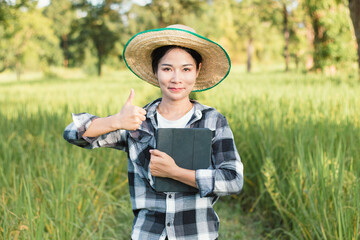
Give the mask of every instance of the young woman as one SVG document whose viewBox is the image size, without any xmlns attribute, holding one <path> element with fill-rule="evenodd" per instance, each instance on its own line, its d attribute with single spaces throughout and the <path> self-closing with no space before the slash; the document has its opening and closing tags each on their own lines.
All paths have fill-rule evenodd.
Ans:
<svg viewBox="0 0 360 240">
<path fill-rule="evenodd" d="M 111 147 L 126 151 L 128 155 L 128 176 L 130 193 L 133 211 L 135 216 L 131 235 L 132 239 L 190 239 L 213 240 L 218 238 L 219 220 L 212 207 L 219 196 L 239 193 L 243 185 L 243 166 L 236 148 L 231 130 L 225 117 L 215 110 L 190 99 L 189 94 L 193 91 L 204 91 L 217 85 L 226 77 L 230 70 L 230 60 L 224 49 L 216 43 L 195 33 L 193 29 L 183 25 L 173 25 L 166 28 L 151 30 L 139 33 L 129 40 L 124 50 L 124 58 L 129 69 L 142 79 L 161 88 L 162 97 L 141 108 L 132 104 L 135 94 L 132 89 L 130 95 L 120 112 L 105 118 L 100 118 L 87 113 L 73 114 L 73 122 L 65 129 L 64 138 L 71 143 L 86 148 Z M 211 166 L 207 169 L 190 170 L 178 167 L 172 157 L 156 149 L 155 132 L 157 128 L 207 128 L 213 131 Z M 153 176 L 170 178 L 199 189 L 198 193 L 168 192 L 157 192 L 154 188 Z"/>
</svg>

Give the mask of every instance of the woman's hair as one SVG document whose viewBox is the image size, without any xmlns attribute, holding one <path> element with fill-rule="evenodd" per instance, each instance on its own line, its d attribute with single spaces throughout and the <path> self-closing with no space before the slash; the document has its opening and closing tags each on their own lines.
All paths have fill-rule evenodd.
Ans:
<svg viewBox="0 0 360 240">
<path fill-rule="evenodd" d="M 199 69 L 199 66 L 202 61 L 202 58 L 200 54 L 196 51 L 188 48 L 175 45 L 166 45 L 168 46 L 164 46 L 154 49 L 151 55 L 152 61 L 152 68 L 154 73 L 156 73 L 160 59 L 169 51 L 176 48 L 179 48 L 184 50 L 192 56 L 196 63 L 196 68 Z"/>
</svg>

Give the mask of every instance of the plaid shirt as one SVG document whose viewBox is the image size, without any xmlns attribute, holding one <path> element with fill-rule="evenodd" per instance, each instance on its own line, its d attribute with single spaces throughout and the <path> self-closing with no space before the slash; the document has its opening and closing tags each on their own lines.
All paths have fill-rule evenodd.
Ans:
<svg viewBox="0 0 360 240">
<path fill-rule="evenodd" d="M 156 108 L 162 99 L 158 99 L 144 107 L 148 116 L 137 131 L 117 130 L 95 138 L 82 137 L 92 120 L 98 117 L 87 113 L 73 114 L 73 122 L 64 130 L 64 138 L 69 142 L 78 146 L 90 149 L 101 147 L 110 147 L 126 151 L 128 155 L 128 173 L 129 187 L 133 211 L 135 217 L 131 235 L 133 240 L 144 239 L 159 239 L 164 240 L 167 236 L 169 240 L 175 239 L 180 240 L 200 239 L 205 240 L 213 240 L 218 237 L 219 219 L 213 207 L 219 196 L 238 193 L 242 190 L 243 182 L 243 166 L 235 145 L 232 132 L 225 117 L 214 109 L 193 101 L 195 110 L 193 115 L 186 127 L 193 128 L 208 128 L 215 132 L 212 142 L 212 165 L 207 169 L 196 170 L 196 183 L 199 189 L 199 193 L 159 192 L 154 191 L 154 182 L 149 169 L 150 149 L 156 148 L 156 144 L 154 134 L 157 128 Z"/>
</svg>

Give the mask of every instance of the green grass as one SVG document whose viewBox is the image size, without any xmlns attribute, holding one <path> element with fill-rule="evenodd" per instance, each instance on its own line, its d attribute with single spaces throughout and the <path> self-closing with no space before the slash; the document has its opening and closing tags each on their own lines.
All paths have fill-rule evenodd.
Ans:
<svg viewBox="0 0 360 240">
<path fill-rule="evenodd" d="M 227 117 L 234 134 L 237 146 L 245 167 L 245 185 L 242 194 L 223 198 L 214 206 L 221 220 L 219 239 L 360 239 L 360 111 L 360 85 L 343 75 L 329 77 L 317 74 L 287 73 L 271 70 L 249 74 L 234 66 L 229 77 L 214 89 L 194 95 L 201 103 L 215 107 Z M 126 154 L 112 149 L 84 150 L 71 145 L 63 140 L 62 135 L 65 126 L 71 122 L 71 112 L 89 112 L 103 117 L 118 112 L 127 98 L 131 88 L 135 88 L 135 104 L 142 106 L 161 95 L 159 90 L 141 81 L 126 71 L 110 73 L 101 78 L 93 77 L 42 78 L 20 81 L 1 79 L 0 84 L 0 185 L 0 239 L 129 239 L 133 219 L 128 191 Z"/>
</svg>

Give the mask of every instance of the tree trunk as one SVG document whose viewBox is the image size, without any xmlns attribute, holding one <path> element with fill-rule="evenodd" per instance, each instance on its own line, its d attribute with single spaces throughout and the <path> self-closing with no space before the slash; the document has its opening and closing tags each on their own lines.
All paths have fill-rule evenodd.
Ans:
<svg viewBox="0 0 360 240">
<path fill-rule="evenodd" d="M 314 47 L 313 43 L 314 39 L 314 32 L 311 24 L 306 24 L 306 37 L 307 35 L 308 48 L 312 50 L 313 52 L 313 47 Z M 309 71 L 313 68 L 314 64 L 314 60 L 313 55 L 309 55 L 307 58 L 306 63 L 306 67 L 307 71 Z"/>
<path fill-rule="evenodd" d="M 21 71 L 21 65 L 20 61 L 16 61 L 15 68 L 16 73 L 16 77 L 17 81 L 20 81 Z"/>
<path fill-rule="evenodd" d="M 349 6 L 351 19 L 354 26 L 355 35 L 357 40 L 358 50 L 357 48 L 358 58 L 358 72 L 359 82 L 360 80 L 360 1 L 358 0 L 349 0 Z"/>
<path fill-rule="evenodd" d="M 252 64 L 253 47 L 253 40 L 251 36 L 249 36 L 248 44 L 247 49 L 247 72 L 251 72 Z"/>
<path fill-rule="evenodd" d="M 313 16 L 316 14 L 312 14 L 312 24 L 314 32 L 314 37 L 313 44 L 314 48 L 313 57 L 314 64 L 313 66 L 314 70 L 321 69 L 322 71 L 322 65 L 320 62 L 322 57 L 319 53 L 321 47 L 323 32 L 321 29 L 320 21 L 319 16 Z"/>
<path fill-rule="evenodd" d="M 324 10 L 328 10 L 326 8 L 322 7 L 320 1 L 306 1 L 307 7 L 307 11 L 312 26 L 313 36 L 313 65 L 312 69 L 316 71 L 319 70 L 323 71 L 325 60 L 329 58 L 328 54 L 329 48 L 329 42 L 333 41 L 329 38 L 327 34 L 326 35 L 326 30 L 322 21 L 323 15 L 320 13 Z"/>
<path fill-rule="evenodd" d="M 285 71 L 287 72 L 289 69 L 290 54 L 289 53 L 289 39 L 290 35 L 288 27 L 288 13 L 286 3 L 284 3 L 283 6 L 283 15 L 284 19 L 283 24 L 284 24 L 284 28 L 283 32 L 285 41 L 284 52 L 285 62 L 286 66 Z"/>
<path fill-rule="evenodd" d="M 67 68 L 68 68 L 68 38 L 67 34 L 63 34 L 62 37 L 63 42 L 64 54 L 64 67 Z"/>
<path fill-rule="evenodd" d="M 99 50 L 98 53 L 98 62 L 97 66 L 98 70 L 98 76 L 101 76 L 102 72 L 102 54 Z"/>
</svg>

